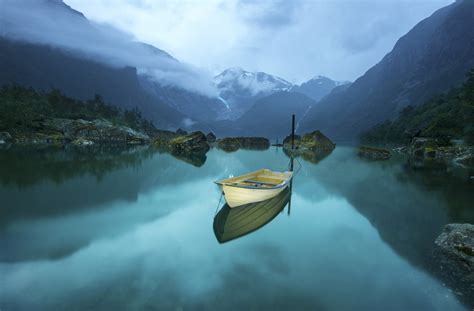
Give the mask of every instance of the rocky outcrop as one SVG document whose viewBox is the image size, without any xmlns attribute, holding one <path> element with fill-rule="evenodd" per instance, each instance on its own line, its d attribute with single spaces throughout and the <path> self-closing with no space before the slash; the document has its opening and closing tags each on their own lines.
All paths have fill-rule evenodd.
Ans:
<svg viewBox="0 0 474 311">
<path fill-rule="evenodd" d="M 450 287 L 452 287 L 456 293 L 464 298 L 470 303 L 474 304 L 474 225 L 470 224 L 449 224 L 445 226 L 443 231 L 435 241 L 435 248 L 434 255 L 436 260 L 439 265 L 439 271 Z"/>
<path fill-rule="evenodd" d="M 466 167 L 474 167 L 474 147 L 463 145 L 445 145 L 441 144 L 436 139 L 424 137 L 415 137 L 412 141 L 410 145 L 406 148 L 407 152 L 406 153 L 413 159 L 420 162 L 427 162 L 425 161 L 445 163 L 451 162 Z"/>
<path fill-rule="evenodd" d="M 294 146 L 296 150 L 314 150 L 312 151 L 319 150 L 333 150 L 336 145 L 328 138 L 324 134 L 317 130 L 312 132 L 305 134 L 301 137 L 300 135 L 295 135 L 294 140 Z M 284 139 L 283 143 L 284 149 L 291 149 L 291 134 Z"/>
<path fill-rule="evenodd" d="M 35 124 L 34 131 L 30 132 L 25 132 L 14 135 L 13 142 L 20 144 L 65 144 L 73 142 L 78 145 L 83 145 L 85 141 L 96 143 L 140 144 L 148 143 L 150 139 L 149 136 L 125 126 L 116 125 L 109 121 L 101 119 L 90 121 L 79 119 L 76 120 L 70 119 L 48 118 L 50 119 L 38 120 Z"/>
<path fill-rule="evenodd" d="M 359 157 L 366 159 L 375 161 L 384 160 L 388 160 L 391 156 L 391 152 L 385 149 L 370 147 L 362 146 L 358 148 L 358 152 L 357 153 Z"/>
<path fill-rule="evenodd" d="M 269 148 L 270 144 L 269 139 L 262 137 L 228 137 L 221 139 L 217 140 L 217 147 L 227 152 L 232 152 L 237 150 L 241 148 L 243 149 L 260 150 L 264 150 Z"/>
</svg>

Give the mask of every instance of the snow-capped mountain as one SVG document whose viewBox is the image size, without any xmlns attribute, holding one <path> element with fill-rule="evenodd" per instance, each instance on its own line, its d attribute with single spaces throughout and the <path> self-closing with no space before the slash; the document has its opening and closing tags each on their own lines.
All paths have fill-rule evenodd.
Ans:
<svg viewBox="0 0 474 311">
<path fill-rule="evenodd" d="M 250 72 L 238 67 L 234 67 L 225 70 L 214 78 L 214 82 L 220 93 L 220 100 L 229 108 L 227 116 L 223 116 L 223 118 L 234 119 L 238 118 L 249 109 L 250 109 L 256 100 L 262 97 L 281 91 L 289 90 L 293 85 L 289 82 L 281 78 L 262 72 Z"/>
<path fill-rule="evenodd" d="M 221 116 L 221 119 L 230 119 L 234 120 L 238 118 L 248 111 L 254 104 L 258 100 L 262 98 L 273 94 L 277 92 L 286 91 L 300 93 L 305 95 L 316 101 L 318 101 L 329 93 L 337 86 L 348 83 L 349 82 L 339 82 L 323 76 L 317 76 L 299 85 L 295 85 L 279 77 L 262 72 L 250 72 L 238 67 L 233 67 L 225 70 L 214 78 L 214 82 L 220 94 L 219 98 L 227 107 L 226 115 Z"/>
<path fill-rule="evenodd" d="M 214 78 L 214 81 L 218 88 L 223 93 L 228 92 L 244 94 L 250 96 L 255 96 L 261 93 L 276 91 L 286 90 L 292 86 L 291 83 L 283 79 L 263 72 L 249 72 L 237 67 L 233 67 L 225 70 Z"/>
<path fill-rule="evenodd" d="M 309 97 L 317 101 L 321 100 L 325 96 L 327 95 L 337 86 L 349 83 L 351 82 L 343 82 L 335 81 L 329 78 L 324 76 L 318 75 L 300 85 L 295 85 L 290 89 L 292 92 L 296 92 L 304 94 Z"/>
</svg>

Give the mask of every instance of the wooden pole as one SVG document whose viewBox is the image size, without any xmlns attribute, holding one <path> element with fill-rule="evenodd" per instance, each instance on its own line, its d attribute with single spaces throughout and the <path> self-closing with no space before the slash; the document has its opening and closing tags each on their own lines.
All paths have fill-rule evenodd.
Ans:
<svg viewBox="0 0 474 311">
<path fill-rule="evenodd" d="M 292 114 L 292 126 L 291 143 L 291 150 L 290 167 L 290 171 L 293 171 L 293 165 L 294 167 L 293 158 L 294 147 L 295 129 L 295 114 Z"/>
<path fill-rule="evenodd" d="M 295 114 L 292 114 L 292 132 L 291 141 L 292 151 L 294 148 L 294 144 L 295 128 Z"/>
</svg>

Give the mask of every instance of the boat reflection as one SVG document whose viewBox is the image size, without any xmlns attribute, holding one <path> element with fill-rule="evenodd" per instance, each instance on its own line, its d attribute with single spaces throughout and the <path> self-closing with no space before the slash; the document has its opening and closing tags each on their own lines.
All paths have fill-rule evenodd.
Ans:
<svg viewBox="0 0 474 311">
<path fill-rule="evenodd" d="M 213 227 L 215 235 L 219 243 L 224 243 L 238 238 L 257 230 L 265 225 L 275 218 L 285 207 L 290 202 L 291 196 L 291 187 L 288 187 L 276 196 L 270 199 L 264 201 L 252 203 L 232 208 L 225 204 L 216 215 L 213 222 Z"/>
</svg>

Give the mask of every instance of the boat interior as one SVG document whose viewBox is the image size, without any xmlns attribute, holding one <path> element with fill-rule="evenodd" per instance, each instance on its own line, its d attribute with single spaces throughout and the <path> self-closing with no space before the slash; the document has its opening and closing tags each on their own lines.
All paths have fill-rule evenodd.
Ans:
<svg viewBox="0 0 474 311">
<path fill-rule="evenodd" d="M 266 169 L 262 169 L 251 173 L 236 177 L 226 179 L 216 182 L 217 183 L 222 185 L 237 186 L 249 187 L 256 188 L 272 188 L 279 185 L 287 180 L 291 177 L 292 173 L 290 172 L 277 172 Z"/>
</svg>

